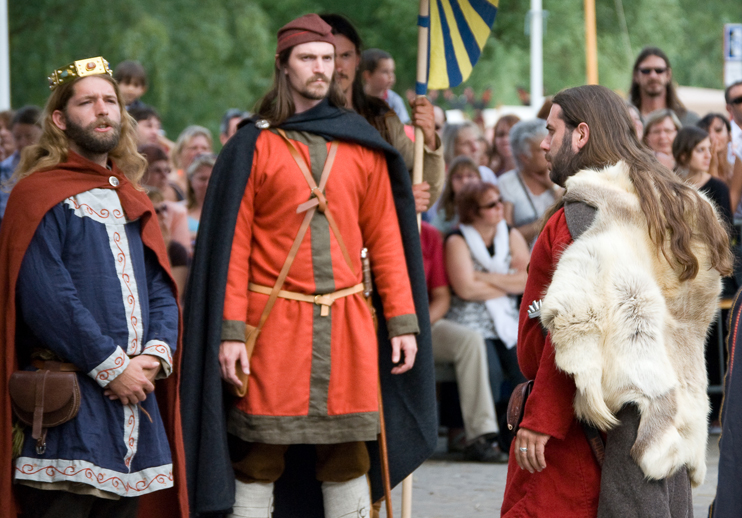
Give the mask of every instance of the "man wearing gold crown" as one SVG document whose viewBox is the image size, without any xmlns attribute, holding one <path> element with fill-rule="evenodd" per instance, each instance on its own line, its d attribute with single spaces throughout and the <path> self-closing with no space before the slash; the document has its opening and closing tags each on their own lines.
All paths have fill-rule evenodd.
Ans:
<svg viewBox="0 0 742 518">
<path fill-rule="evenodd" d="M 153 207 L 138 184 L 147 164 L 136 152 L 134 121 L 127 114 L 107 62 L 99 57 L 75 62 L 54 72 L 50 79 L 52 91 L 43 116 L 43 133 L 38 144 L 26 150 L 14 176 L 17 183 L 10 197 L 0 236 L 0 332 L 2 347 L 0 434 L 3 475 L 0 479 L 0 515 L 38 517 L 114 517 L 151 516 L 154 508 L 167 510 L 171 516 L 187 516 L 175 372 L 178 362 L 179 319 L 175 284 L 170 277 L 166 251 Z M 69 393 L 80 409 L 71 412 L 61 424 L 48 422 L 62 391 L 55 393 L 51 383 L 61 375 L 74 381 Z M 23 424 L 23 413 L 30 401 L 33 423 Z M 18 379 L 35 380 L 22 386 Z"/>
<path fill-rule="evenodd" d="M 335 48 L 331 27 L 313 13 L 290 22 L 278 31 L 274 87 L 261 101 L 256 118 L 245 122 L 224 148 L 215 167 L 203 213 L 186 306 L 184 374 L 190 381 L 181 388 L 192 513 L 229 512 L 238 517 L 369 517 L 369 474 L 374 501 L 382 495 L 377 436 L 380 430 L 378 388 L 381 377 L 391 485 L 398 483 L 433 451 L 437 434 L 427 298 L 412 189 L 403 158 L 360 116 L 343 108 L 346 100 L 333 79 Z M 368 247 L 379 300 L 379 337 L 363 295 L 361 249 Z M 248 392 L 223 406 L 223 381 Z"/>
</svg>

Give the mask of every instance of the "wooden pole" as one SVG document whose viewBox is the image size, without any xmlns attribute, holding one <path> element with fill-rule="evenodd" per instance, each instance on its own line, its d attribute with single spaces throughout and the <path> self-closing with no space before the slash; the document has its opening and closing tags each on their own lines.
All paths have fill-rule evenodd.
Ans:
<svg viewBox="0 0 742 518">
<path fill-rule="evenodd" d="M 595 0 L 584 0 L 585 22 L 586 63 L 586 74 L 587 84 L 598 84 L 598 64 L 597 41 L 596 16 L 595 5 Z"/>
<path fill-rule="evenodd" d="M 408 477 L 403 480 L 402 487 L 402 512 L 401 514 L 402 518 L 412 518 L 412 494 L 413 476 L 411 473 Z"/>
<path fill-rule="evenodd" d="M 418 43 L 417 66 L 416 79 L 418 84 L 426 84 L 428 72 L 428 39 L 429 27 L 424 27 L 418 26 Z M 413 184 L 417 184 L 422 183 L 423 175 L 424 137 L 421 127 L 417 126 L 415 130 L 414 164 L 413 169 Z M 424 19 L 429 19 L 430 9 L 429 0 L 420 0 L 419 7 L 419 16 Z M 426 94 L 418 92 L 417 97 L 424 97 Z"/>
<path fill-rule="evenodd" d="M 384 490 L 387 518 L 393 518 L 393 513 L 391 495 L 391 491 L 389 471 L 387 443 L 383 405 L 380 378 L 378 384 L 378 397 L 380 424 L 380 428 L 379 441 L 381 461 L 382 481 Z"/>
</svg>

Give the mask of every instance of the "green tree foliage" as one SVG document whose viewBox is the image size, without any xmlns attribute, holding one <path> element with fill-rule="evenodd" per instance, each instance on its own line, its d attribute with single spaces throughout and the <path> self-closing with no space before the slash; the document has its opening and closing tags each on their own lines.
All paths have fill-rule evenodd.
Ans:
<svg viewBox="0 0 742 518">
<path fill-rule="evenodd" d="M 357 26 L 367 47 L 378 47 L 392 52 L 397 63 L 397 91 L 412 87 L 415 81 L 417 0 L 379 0 L 360 2 L 345 0 L 173 0 L 158 2 L 123 0 L 107 4 L 85 0 L 72 3 L 61 0 L 32 0 L 9 2 L 13 106 L 44 103 L 48 93 L 45 77 L 56 67 L 81 58 L 103 54 L 114 65 L 125 59 L 138 59 L 148 71 L 150 87 L 143 100 L 159 109 L 169 136 L 174 139 L 187 124 L 203 124 L 216 133 L 222 113 L 229 107 L 250 108 L 271 85 L 276 30 L 294 17 L 307 12 L 338 12 L 349 17 Z M 739 0 L 715 0 L 701 5 L 691 0 L 597 0 L 600 84 L 627 93 L 634 57 L 645 44 L 663 47 L 671 59 L 676 81 L 683 85 L 722 88 L 722 24 L 742 21 Z M 529 39 L 524 30 L 529 1 L 501 0 L 494 31 L 467 85 L 478 91 L 491 87 L 495 103 L 518 103 L 515 86 L 529 86 Z M 544 43 L 544 88 L 547 95 L 584 82 L 585 68 L 583 0 L 544 0 L 544 8 L 549 11 Z M 623 7 L 628 32 L 623 32 L 619 7 Z"/>
</svg>

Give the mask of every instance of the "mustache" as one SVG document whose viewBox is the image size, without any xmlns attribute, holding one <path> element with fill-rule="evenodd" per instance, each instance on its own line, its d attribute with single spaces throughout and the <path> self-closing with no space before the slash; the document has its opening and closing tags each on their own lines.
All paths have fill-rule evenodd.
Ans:
<svg viewBox="0 0 742 518">
<path fill-rule="evenodd" d="M 325 82 L 329 84 L 330 80 L 326 75 L 322 74 L 315 74 L 313 77 L 308 80 L 306 84 L 308 85 L 313 82 L 320 80 Z"/>
<path fill-rule="evenodd" d="M 105 124 L 111 127 L 112 127 L 116 128 L 118 125 L 112 121 L 109 117 L 105 116 L 97 118 L 95 122 L 90 125 L 89 124 L 89 128 L 94 128 L 102 124 Z"/>
</svg>

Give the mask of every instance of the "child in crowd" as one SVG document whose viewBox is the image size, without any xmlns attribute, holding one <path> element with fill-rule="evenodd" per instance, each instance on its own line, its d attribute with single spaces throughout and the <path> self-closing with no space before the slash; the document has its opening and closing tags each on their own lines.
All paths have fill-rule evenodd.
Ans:
<svg viewBox="0 0 742 518">
<path fill-rule="evenodd" d="M 138 61 L 126 60 L 118 64 L 114 71 L 114 79 L 118 82 L 120 91 L 127 109 L 128 110 L 145 106 L 140 99 L 147 91 L 147 75 L 145 69 Z"/>
<path fill-rule="evenodd" d="M 390 54 L 380 49 L 369 49 L 362 52 L 361 71 L 365 86 L 365 94 L 383 99 L 395 112 L 403 124 L 410 124 L 411 120 L 403 100 L 397 93 L 391 90 L 396 81 L 394 60 Z"/>
</svg>

